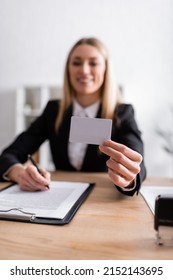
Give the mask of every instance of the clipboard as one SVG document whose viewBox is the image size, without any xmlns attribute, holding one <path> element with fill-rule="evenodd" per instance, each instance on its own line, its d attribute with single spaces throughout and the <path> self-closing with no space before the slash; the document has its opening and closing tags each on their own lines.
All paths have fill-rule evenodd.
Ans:
<svg viewBox="0 0 173 280">
<path fill-rule="evenodd" d="M 50 190 L 44 192 L 42 191 L 32 192 L 22 191 L 18 185 L 16 184 L 11 185 L 1 190 L 0 191 L 0 219 L 4 220 L 24 222 L 40 224 L 63 225 L 70 223 L 70 222 L 82 204 L 88 196 L 94 187 L 95 183 L 83 182 L 78 182 L 52 181 L 50 185 Z M 56 197 L 58 201 L 58 206 L 56 206 Z M 39 205 L 36 208 L 36 202 Z M 54 207 L 53 211 L 51 208 Z"/>
</svg>

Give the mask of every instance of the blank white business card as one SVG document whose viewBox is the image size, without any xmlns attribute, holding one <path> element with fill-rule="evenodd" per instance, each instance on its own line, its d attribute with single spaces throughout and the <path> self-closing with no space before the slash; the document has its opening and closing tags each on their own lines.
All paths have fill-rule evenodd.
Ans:
<svg viewBox="0 0 173 280">
<path fill-rule="evenodd" d="M 94 144 L 98 145 L 102 144 L 104 140 L 109 139 L 111 139 L 112 124 L 112 120 L 110 119 L 93 118 L 83 117 L 78 117 L 72 116 L 71 119 L 70 135 L 69 140 L 71 142 L 81 143 L 90 144 Z"/>
</svg>

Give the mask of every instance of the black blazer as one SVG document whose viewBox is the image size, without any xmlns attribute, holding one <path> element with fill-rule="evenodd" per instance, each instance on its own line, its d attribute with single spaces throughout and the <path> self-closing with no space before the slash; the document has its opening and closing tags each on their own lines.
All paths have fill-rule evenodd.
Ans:
<svg viewBox="0 0 173 280">
<path fill-rule="evenodd" d="M 32 154 L 38 150 L 40 146 L 45 140 L 49 140 L 52 157 L 56 170 L 77 171 L 70 163 L 68 156 L 68 147 L 70 124 L 72 113 L 72 106 L 68 109 L 64 115 L 62 123 L 57 133 L 55 130 L 55 122 L 60 103 L 56 100 L 52 101 L 49 101 L 43 113 L 32 123 L 28 129 L 17 137 L 12 144 L 7 147 L 2 153 L 0 157 L 0 180 L 3 181 L 3 175 L 13 164 L 26 162 L 28 154 Z M 124 144 L 143 155 L 143 144 L 141 139 L 141 135 L 134 118 L 134 111 L 132 105 L 122 104 L 117 107 L 115 114 L 118 118 L 118 121 L 113 121 L 112 134 L 111 139 L 117 142 Z M 107 170 L 106 163 L 108 156 L 101 153 L 99 150 L 97 145 L 88 145 L 81 170 L 83 172 L 106 172 Z M 124 193 L 132 196 L 139 188 L 146 175 L 146 171 L 143 161 L 141 167 L 141 171 L 137 176 L 137 182 L 135 190 Z M 101 105 L 97 115 L 99 119 L 101 116 Z"/>
</svg>

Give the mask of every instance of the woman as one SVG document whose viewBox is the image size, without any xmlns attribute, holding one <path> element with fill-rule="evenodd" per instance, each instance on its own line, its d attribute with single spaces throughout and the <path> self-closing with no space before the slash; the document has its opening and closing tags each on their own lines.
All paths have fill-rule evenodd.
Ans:
<svg viewBox="0 0 173 280">
<path fill-rule="evenodd" d="M 141 135 L 134 118 L 134 111 L 132 105 L 122 104 L 118 87 L 113 81 L 111 74 L 108 53 L 104 45 L 97 38 L 83 38 L 76 43 L 71 50 L 68 56 L 65 68 L 64 83 L 64 95 L 61 102 L 55 100 L 48 103 L 42 115 L 35 120 L 27 130 L 17 137 L 13 143 L 3 151 L 0 157 L 0 179 L 8 179 L 18 183 L 23 190 L 46 190 L 50 182 L 50 173 L 43 169 L 41 176 L 37 171 L 35 167 L 31 165 L 27 166 L 23 165 L 26 162 L 28 154 L 32 154 L 39 149 L 40 145 L 47 139 L 49 140 L 53 161 L 57 170 L 100 172 L 108 172 L 110 178 L 120 191 L 132 196 L 139 188 L 146 175 L 146 171 L 143 161 L 143 144 L 141 139 Z M 113 123 L 111 140 L 106 140 L 101 146 L 91 145 L 87 145 L 80 143 L 69 143 L 70 120 L 72 115 L 112 119 Z"/>
</svg>

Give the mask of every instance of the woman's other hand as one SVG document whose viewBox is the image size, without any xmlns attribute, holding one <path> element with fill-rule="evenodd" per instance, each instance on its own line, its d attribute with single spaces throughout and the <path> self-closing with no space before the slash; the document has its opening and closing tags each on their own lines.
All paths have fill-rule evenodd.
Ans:
<svg viewBox="0 0 173 280">
<path fill-rule="evenodd" d="M 18 164 L 13 167 L 12 167 L 7 175 L 9 179 L 15 182 L 19 185 L 22 190 L 29 191 L 36 191 L 40 190 L 41 191 L 48 190 L 51 178 L 51 174 L 44 169 L 41 169 L 41 174 L 37 171 L 36 167 L 32 165 L 24 166 L 22 164 Z"/>
</svg>

